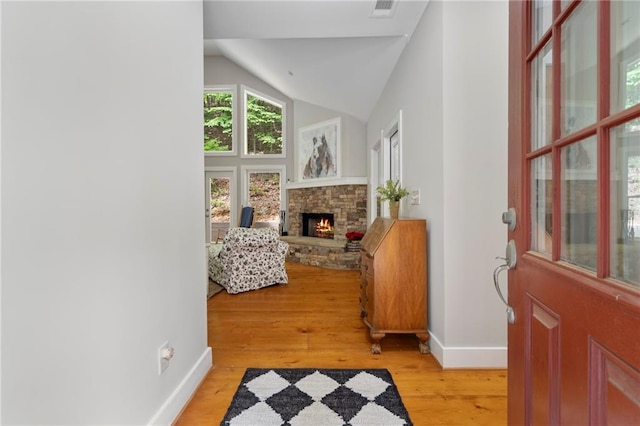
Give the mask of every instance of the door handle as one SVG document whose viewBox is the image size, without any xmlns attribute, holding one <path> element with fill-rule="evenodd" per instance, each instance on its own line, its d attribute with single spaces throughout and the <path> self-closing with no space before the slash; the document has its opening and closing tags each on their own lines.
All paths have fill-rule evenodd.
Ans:
<svg viewBox="0 0 640 426">
<path fill-rule="evenodd" d="M 508 211 L 502 213 L 502 222 L 508 226 L 509 231 L 514 231 L 516 226 L 516 212 L 514 208 L 509 208 Z"/>
<path fill-rule="evenodd" d="M 496 257 L 505 261 L 505 263 L 496 267 L 493 274 L 494 284 L 497 293 L 500 298 L 506 307 L 507 319 L 508 323 L 511 324 L 515 323 L 515 313 L 512 307 L 508 303 L 501 291 L 499 283 L 499 276 L 502 271 L 515 268 L 517 261 L 517 254 L 514 240 L 510 240 L 507 245 L 505 256 L 504 258 Z"/>
</svg>

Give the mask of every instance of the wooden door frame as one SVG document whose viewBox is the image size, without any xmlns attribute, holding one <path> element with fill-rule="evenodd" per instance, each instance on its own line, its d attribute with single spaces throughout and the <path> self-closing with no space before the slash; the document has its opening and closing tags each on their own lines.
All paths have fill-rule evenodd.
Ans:
<svg viewBox="0 0 640 426">
<path fill-rule="evenodd" d="M 513 231 L 508 231 L 508 241 L 513 239 L 520 250 L 527 246 L 525 241 L 527 216 L 524 206 L 525 198 L 521 191 L 526 165 L 523 160 L 524 144 L 526 140 L 524 132 L 526 128 L 523 115 L 525 96 L 523 96 L 525 68 L 524 54 L 526 42 L 522 25 L 526 18 L 526 2 L 510 1 L 509 8 L 509 53 L 508 57 L 509 69 L 508 114 L 508 206 L 515 209 L 518 220 L 518 224 Z M 510 392 L 508 396 L 508 425 L 517 425 L 523 423 L 519 413 L 525 412 L 525 389 L 524 374 L 519 374 L 525 370 L 524 358 L 508 356 L 508 368 L 507 373 Z M 524 329 L 508 324 L 508 347 L 512 348 L 524 341 Z M 511 296 L 512 292 L 508 293 L 509 303 L 516 313 L 523 312 L 522 302 Z M 508 271 L 508 288 L 513 289 L 519 285 L 514 271 Z"/>
</svg>

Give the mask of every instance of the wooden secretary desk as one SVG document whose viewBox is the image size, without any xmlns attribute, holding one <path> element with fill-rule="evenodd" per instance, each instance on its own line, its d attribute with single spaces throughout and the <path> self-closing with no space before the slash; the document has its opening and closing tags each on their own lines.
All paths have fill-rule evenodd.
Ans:
<svg viewBox="0 0 640 426">
<path fill-rule="evenodd" d="M 419 340 L 419 351 L 425 354 L 429 353 L 427 342 L 429 338 L 427 323 L 427 256 L 426 219 L 393 219 L 377 217 L 361 241 L 361 268 L 360 301 L 361 316 L 369 329 L 372 340 L 371 352 L 375 354 L 381 353 L 380 340 L 388 333 L 406 333 L 415 334 Z"/>
</svg>

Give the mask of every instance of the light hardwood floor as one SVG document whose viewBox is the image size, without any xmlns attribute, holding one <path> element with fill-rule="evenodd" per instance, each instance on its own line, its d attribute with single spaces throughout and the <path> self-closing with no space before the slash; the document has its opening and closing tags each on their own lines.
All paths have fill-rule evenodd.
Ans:
<svg viewBox="0 0 640 426">
<path fill-rule="evenodd" d="M 361 320 L 358 302 L 359 292 L 359 271 L 338 271 L 288 263 L 289 284 L 233 295 L 222 292 L 208 300 L 208 344 L 213 350 L 213 367 L 175 424 L 180 425 L 219 425 L 247 367 L 268 368 L 306 367 L 317 368 L 387 368 L 391 373 L 414 425 L 506 425 L 506 370 L 443 370 L 431 355 L 421 355 L 418 350 L 418 339 L 412 335 L 388 335 L 381 340 L 382 354 L 371 355 L 368 330 Z"/>
</svg>

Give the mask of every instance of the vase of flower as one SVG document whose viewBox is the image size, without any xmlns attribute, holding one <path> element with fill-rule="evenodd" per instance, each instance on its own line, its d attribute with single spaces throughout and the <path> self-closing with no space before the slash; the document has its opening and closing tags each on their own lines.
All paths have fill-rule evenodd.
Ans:
<svg viewBox="0 0 640 426">
<path fill-rule="evenodd" d="M 387 180 L 384 186 L 378 186 L 376 190 L 378 194 L 383 201 L 389 201 L 390 215 L 392 219 L 398 219 L 399 215 L 399 203 L 402 198 L 406 197 L 409 193 L 407 189 L 400 186 L 399 180 L 395 181 Z"/>
<path fill-rule="evenodd" d="M 346 232 L 345 236 L 348 240 L 344 249 L 348 252 L 360 252 L 361 241 L 364 236 L 364 233 L 356 231 Z"/>
<path fill-rule="evenodd" d="M 399 202 L 393 201 L 389 201 L 389 203 L 390 215 L 391 219 L 398 219 L 399 217 L 399 206 L 400 208 Z"/>
<path fill-rule="evenodd" d="M 350 252 L 359 252 L 361 247 L 360 241 L 359 240 L 357 241 L 348 241 L 345 248 L 345 251 Z"/>
</svg>

